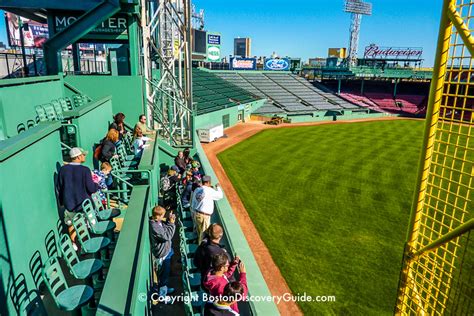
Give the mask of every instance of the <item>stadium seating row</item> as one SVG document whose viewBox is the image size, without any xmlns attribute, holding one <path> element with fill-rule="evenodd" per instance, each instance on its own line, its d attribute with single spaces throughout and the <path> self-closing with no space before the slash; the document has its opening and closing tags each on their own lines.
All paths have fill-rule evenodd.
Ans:
<svg viewBox="0 0 474 316">
<path fill-rule="evenodd" d="M 333 94 L 321 90 L 315 87 L 305 79 L 288 73 L 279 73 L 243 72 L 238 73 L 234 72 L 217 72 L 218 76 L 256 95 L 267 98 L 270 102 L 262 107 L 256 112 L 260 114 L 283 113 L 307 113 L 322 110 L 339 110 L 347 108 L 358 108 L 356 105 L 340 98 Z"/>
<path fill-rule="evenodd" d="M 83 204 L 84 212 L 78 213 L 74 218 L 72 222 L 77 234 L 76 242 L 80 244 L 80 253 L 76 253 L 75 246 L 69 235 L 64 233 L 62 222 L 58 220 L 55 229 L 51 229 L 45 237 L 44 242 L 47 258 L 43 260 L 41 252 L 37 250 L 33 254 L 29 262 L 29 267 L 35 287 L 32 291 L 28 289 L 24 274 L 18 274 L 10 288 L 10 297 L 19 315 L 28 314 L 43 315 L 47 314 L 42 298 L 46 287 L 57 307 L 64 311 L 79 311 L 81 307 L 89 303 L 90 310 L 96 308 L 99 294 L 102 290 L 117 236 L 114 232 L 116 225 L 111 219 L 120 215 L 120 211 L 114 212 L 110 209 L 105 209 L 98 194 L 92 194 L 93 201 L 85 200 Z M 69 270 L 64 272 L 64 266 Z"/>
<path fill-rule="evenodd" d="M 49 103 L 44 104 L 35 106 L 36 118 L 33 120 L 29 120 L 25 123 L 21 123 L 17 125 L 17 133 L 25 132 L 24 131 L 33 127 L 40 122 L 51 121 L 60 121 L 64 119 L 64 112 L 72 110 L 81 106 L 91 101 L 89 97 L 85 95 L 74 95 L 71 97 L 66 97 L 60 98 L 53 100 Z"/>
<path fill-rule="evenodd" d="M 423 114 L 425 111 L 425 107 L 426 97 L 421 95 L 417 95 L 399 94 L 395 99 L 390 93 L 379 93 L 367 92 L 363 94 L 352 92 L 341 92 L 340 96 L 348 101 L 360 106 L 383 112 L 399 114 L 410 114 L 414 115 Z"/>
<path fill-rule="evenodd" d="M 251 102 L 263 98 L 226 81 L 212 73 L 193 68 L 193 99 L 198 115 L 237 105 Z"/>
</svg>

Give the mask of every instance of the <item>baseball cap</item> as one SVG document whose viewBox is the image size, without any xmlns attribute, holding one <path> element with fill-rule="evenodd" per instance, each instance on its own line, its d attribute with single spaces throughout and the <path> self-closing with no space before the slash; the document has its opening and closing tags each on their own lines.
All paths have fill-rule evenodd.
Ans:
<svg viewBox="0 0 474 316">
<path fill-rule="evenodd" d="M 180 170 L 178 169 L 180 168 L 175 165 L 174 165 L 170 168 L 173 170 L 179 173 Z"/>
<path fill-rule="evenodd" d="M 82 154 L 85 155 L 89 154 L 88 153 L 88 151 L 86 151 L 81 148 L 77 147 L 74 147 L 70 149 L 69 154 L 70 158 L 74 158 Z"/>
<path fill-rule="evenodd" d="M 202 182 L 211 182 L 211 177 L 209 176 L 203 176 L 202 178 Z"/>
</svg>

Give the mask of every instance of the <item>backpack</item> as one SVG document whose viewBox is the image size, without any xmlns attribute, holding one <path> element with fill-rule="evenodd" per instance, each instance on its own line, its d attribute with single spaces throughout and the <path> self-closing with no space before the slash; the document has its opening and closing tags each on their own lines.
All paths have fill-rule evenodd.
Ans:
<svg viewBox="0 0 474 316">
<path fill-rule="evenodd" d="M 160 181 L 160 187 L 163 192 L 169 191 L 171 188 L 171 184 L 170 177 L 169 177 L 166 175 L 162 177 Z"/>
</svg>

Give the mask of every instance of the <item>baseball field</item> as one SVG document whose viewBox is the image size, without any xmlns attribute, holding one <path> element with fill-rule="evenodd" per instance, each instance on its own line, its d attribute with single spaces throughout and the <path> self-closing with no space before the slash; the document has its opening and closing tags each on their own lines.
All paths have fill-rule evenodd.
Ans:
<svg viewBox="0 0 474 316">
<path fill-rule="evenodd" d="M 388 315 L 393 314 L 403 249 L 417 172 L 424 125 L 421 120 L 397 120 L 282 128 L 265 130 L 219 154 L 218 157 L 277 266 L 294 294 L 303 293 L 313 296 L 335 296 L 336 301 L 328 303 L 300 302 L 299 306 L 306 315 L 336 314 L 367 315 Z"/>
</svg>

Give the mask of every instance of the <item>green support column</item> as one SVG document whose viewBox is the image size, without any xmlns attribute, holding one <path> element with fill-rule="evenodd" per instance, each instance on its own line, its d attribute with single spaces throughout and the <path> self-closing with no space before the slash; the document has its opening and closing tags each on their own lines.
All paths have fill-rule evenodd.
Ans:
<svg viewBox="0 0 474 316">
<path fill-rule="evenodd" d="M 139 47 L 140 42 L 138 37 L 139 35 L 139 29 L 138 20 L 131 16 L 128 19 L 129 44 L 130 62 L 130 66 L 131 76 L 135 76 L 140 74 Z"/>
<path fill-rule="evenodd" d="M 361 89 L 360 92 L 362 96 L 364 93 L 364 86 L 365 82 L 363 77 L 362 79 L 361 84 Z"/>
<path fill-rule="evenodd" d="M 393 94 L 393 98 L 396 98 L 397 92 L 397 88 L 398 82 L 397 78 L 395 81 Z"/>
<path fill-rule="evenodd" d="M 81 71 L 80 62 L 80 54 L 79 45 L 78 43 L 74 43 L 72 46 L 73 67 L 73 70 L 76 71 Z M 70 70 L 69 68 L 68 70 Z"/>
<path fill-rule="evenodd" d="M 337 94 L 340 95 L 341 89 L 341 79 L 339 76 L 338 81 L 338 87 Z"/>
</svg>

